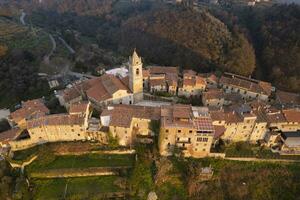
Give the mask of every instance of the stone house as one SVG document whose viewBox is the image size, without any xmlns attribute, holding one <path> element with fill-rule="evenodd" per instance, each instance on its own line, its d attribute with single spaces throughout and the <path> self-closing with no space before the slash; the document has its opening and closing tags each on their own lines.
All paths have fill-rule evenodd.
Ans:
<svg viewBox="0 0 300 200">
<path fill-rule="evenodd" d="M 164 106 L 161 109 L 161 124 L 159 140 L 159 150 L 161 155 L 166 156 L 172 155 L 177 150 L 183 153 L 184 156 L 200 157 L 204 157 L 209 155 L 215 132 L 212 122 L 208 112 L 208 109 L 204 107 L 193 107 L 189 105 L 178 105 Z"/>
</svg>

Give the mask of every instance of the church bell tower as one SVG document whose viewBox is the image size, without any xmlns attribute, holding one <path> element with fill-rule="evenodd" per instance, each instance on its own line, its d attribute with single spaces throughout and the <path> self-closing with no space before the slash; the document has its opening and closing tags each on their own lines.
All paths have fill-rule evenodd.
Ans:
<svg viewBox="0 0 300 200">
<path fill-rule="evenodd" d="M 135 49 L 131 57 L 129 57 L 129 85 L 130 89 L 134 95 L 134 100 L 135 102 L 139 101 L 143 99 L 143 80 L 142 67 L 143 65 L 141 57 L 139 57 Z"/>
</svg>

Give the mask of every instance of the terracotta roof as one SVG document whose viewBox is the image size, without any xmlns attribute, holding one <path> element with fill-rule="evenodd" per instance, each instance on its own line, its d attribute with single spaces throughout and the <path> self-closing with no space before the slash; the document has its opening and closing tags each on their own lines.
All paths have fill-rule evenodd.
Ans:
<svg viewBox="0 0 300 200">
<path fill-rule="evenodd" d="M 81 103 L 71 104 L 71 105 L 69 109 L 69 113 L 71 114 L 84 113 L 85 113 L 89 105 L 89 103 L 87 102 L 79 102 Z"/>
<path fill-rule="evenodd" d="M 284 104 L 293 104 L 300 105 L 300 94 L 287 92 L 282 91 L 278 90 L 277 92 L 276 90 L 276 98 L 279 103 Z"/>
<path fill-rule="evenodd" d="M 272 86 L 270 83 L 256 80 L 241 76 L 229 73 L 226 73 L 221 77 L 220 82 L 221 84 L 228 85 L 239 88 L 256 93 L 263 94 L 267 95 L 267 96 L 271 95 L 271 92 Z"/>
<path fill-rule="evenodd" d="M 174 67 L 160 66 L 153 66 L 149 67 L 149 68 L 151 76 L 153 74 L 178 74 L 179 72 L 179 71 L 178 67 Z"/>
<path fill-rule="evenodd" d="M 10 114 L 10 117 L 13 121 L 18 122 L 23 119 L 29 119 L 37 117 L 43 116 L 49 113 L 49 109 L 45 106 L 41 99 L 36 99 L 34 100 L 30 100 L 22 103 L 22 108 L 21 108 Z"/>
<path fill-rule="evenodd" d="M 176 118 L 183 118 L 188 119 L 192 117 L 191 115 L 192 109 L 193 108 L 189 105 L 177 104 L 173 106 L 173 117 Z"/>
<path fill-rule="evenodd" d="M 161 78 L 163 79 L 150 79 L 149 81 L 150 87 L 159 86 L 161 85 L 166 86 L 166 82 L 165 78 Z"/>
<path fill-rule="evenodd" d="M 234 112 L 229 112 L 225 113 L 225 119 L 226 123 L 236 123 L 243 122 L 243 120 L 240 115 L 237 114 L 239 113 L 237 113 L 233 111 Z"/>
<path fill-rule="evenodd" d="M 129 86 L 130 88 L 129 83 L 129 76 L 125 76 L 127 77 L 124 77 L 120 79 L 123 84 L 129 89 L 127 90 L 130 90 Z"/>
<path fill-rule="evenodd" d="M 198 131 L 208 131 L 213 134 L 214 134 L 214 128 L 212 124 L 212 120 L 207 110 L 203 109 L 203 107 L 193 107 L 189 105 L 175 104 L 176 105 L 162 106 L 161 109 L 161 126 L 166 128 L 169 127 L 183 127 L 197 130 Z"/>
<path fill-rule="evenodd" d="M 215 74 L 211 74 L 208 78 L 208 79 L 213 81 L 216 82 L 218 81 L 218 79 L 216 75 Z"/>
<path fill-rule="evenodd" d="M 214 139 L 218 139 L 223 135 L 226 130 L 227 129 L 223 126 L 214 126 L 215 132 Z"/>
<path fill-rule="evenodd" d="M 206 85 L 206 83 L 205 79 L 199 76 L 195 76 L 191 77 L 188 77 L 184 78 L 183 83 L 183 87 L 189 86 L 196 87 L 202 85 Z"/>
<path fill-rule="evenodd" d="M 92 87 L 98 80 L 98 78 L 93 78 L 95 79 L 86 80 L 75 84 L 70 88 L 65 89 L 63 92 L 63 97 L 65 101 L 66 102 L 70 102 L 70 101 L 83 95 L 85 91 L 86 91 Z"/>
<path fill-rule="evenodd" d="M 146 119 L 153 120 L 159 120 L 160 118 L 161 113 L 160 112 L 160 108 L 154 107 L 139 106 L 133 105 L 114 105 L 112 108 L 114 109 L 108 109 L 104 110 L 101 114 L 101 116 L 111 116 L 110 126 L 122 127 L 129 128 L 131 124 L 132 118 Z M 119 113 L 127 113 L 125 114 L 121 114 Z"/>
<path fill-rule="evenodd" d="M 193 70 L 184 70 L 183 73 L 183 77 L 186 78 L 191 78 L 197 75 L 197 74 L 198 73 Z"/>
<path fill-rule="evenodd" d="M 223 110 L 219 110 L 215 111 L 210 111 L 210 114 L 213 121 L 221 121 L 225 120 L 225 114 Z"/>
<path fill-rule="evenodd" d="M 176 74 L 167 74 L 166 77 L 166 81 L 170 87 L 171 86 L 177 87 L 178 83 L 178 75 Z"/>
<path fill-rule="evenodd" d="M 282 112 L 281 112 L 278 110 L 274 111 L 268 110 L 266 112 L 266 119 L 268 123 L 277 123 L 286 122 L 286 119 Z"/>
<path fill-rule="evenodd" d="M 295 122 L 300 123 L 300 110 L 298 109 L 290 109 L 288 110 L 284 110 L 282 111 L 288 123 L 289 122 Z"/>
<path fill-rule="evenodd" d="M 27 127 L 28 129 L 37 127 L 42 126 L 47 126 L 66 125 L 83 125 L 84 121 L 84 119 L 82 116 L 78 115 L 59 114 L 55 115 L 51 115 L 45 116 L 40 118 L 27 121 Z"/>
<path fill-rule="evenodd" d="M 21 129 L 17 128 L 15 129 L 13 129 L 3 132 L 0 133 L 0 140 L 1 142 L 5 142 L 10 141 L 16 138 L 22 131 Z"/>
<path fill-rule="evenodd" d="M 123 83 L 125 80 L 124 78 L 123 82 L 118 78 L 112 75 L 106 74 L 105 74 L 100 77 L 93 80 L 93 84 L 86 92 L 87 96 L 97 101 L 103 101 L 113 97 L 112 96 L 112 95 L 119 90 L 125 90 L 129 92 L 130 92 L 129 88 Z"/>
<path fill-rule="evenodd" d="M 143 74 L 143 78 L 148 78 L 150 75 L 150 70 L 148 69 L 143 69 L 142 74 Z"/>
<path fill-rule="evenodd" d="M 217 89 L 209 89 L 208 91 L 203 93 L 203 97 L 206 99 L 219 99 L 224 98 L 224 94 L 223 90 Z"/>
</svg>

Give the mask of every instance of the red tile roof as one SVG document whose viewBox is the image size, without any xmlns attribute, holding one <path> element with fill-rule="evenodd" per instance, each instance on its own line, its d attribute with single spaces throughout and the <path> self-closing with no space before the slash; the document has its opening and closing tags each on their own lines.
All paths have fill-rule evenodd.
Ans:
<svg viewBox="0 0 300 200">
<path fill-rule="evenodd" d="M 108 99 L 111 98 L 113 94 L 119 90 L 126 90 L 130 92 L 129 86 L 129 82 L 128 77 L 127 77 L 120 79 L 113 75 L 107 74 L 105 74 L 100 77 L 95 78 L 81 82 L 77 84 L 76 84 L 71 88 L 64 90 L 64 95 L 63 95 L 66 102 L 68 102 L 78 97 L 82 96 L 86 93 L 88 97 L 93 99 L 97 101 L 103 101 Z"/>
<path fill-rule="evenodd" d="M 256 93 L 263 94 L 270 96 L 272 91 L 272 86 L 270 83 L 256 80 L 241 76 L 229 73 L 226 73 L 221 77 L 220 82 L 220 83 L 224 85 L 228 85 L 239 88 Z"/>
<path fill-rule="evenodd" d="M 287 110 L 284 110 L 282 111 L 287 121 L 288 122 L 292 123 L 295 122 L 300 123 L 300 110 L 298 109 L 291 109 Z"/>
<path fill-rule="evenodd" d="M 83 125 L 84 121 L 84 119 L 82 116 L 78 115 L 59 114 L 55 115 L 50 115 L 46 116 L 36 119 L 34 119 L 27 121 L 27 129 L 34 128 L 41 126 L 48 126 L 67 125 Z"/>
<path fill-rule="evenodd" d="M 150 87 L 160 86 L 163 85 L 161 86 L 166 86 L 166 82 L 165 78 L 160 78 L 162 79 L 150 79 L 149 82 Z"/>
<path fill-rule="evenodd" d="M 179 71 L 178 67 L 174 67 L 160 66 L 153 66 L 149 67 L 149 68 L 151 76 L 153 74 L 178 74 L 179 72 Z"/>
<path fill-rule="evenodd" d="M 71 104 L 69 109 L 69 113 L 71 114 L 80 113 L 85 113 L 87 110 L 89 103 L 87 102 L 81 102 L 79 103 Z"/>
<path fill-rule="evenodd" d="M 224 94 L 223 90 L 217 89 L 209 89 L 208 91 L 203 93 L 203 97 L 206 99 L 219 99 L 224 98 Z"/>
<path fill-rule="evenodd" d="M 300 105 L 300 94 L 287 92 L 281 91 L 279 89 L 276 93 L 277 101 L 282 104 L 291 104 Z"/>
<path fill-rule="evenodd" d="M 29 119 L 46 115 L 47 114 L 50 112 L 49 110 L 44 104 L 41 99 L 36 99 L 34 100 L 30 100 L 23 103 L 22 104 L 22 108 L 21 108 L 10 114 L 10 117 L 13 121 L 18 122 L 22 120 L 23 119 Z"/>
<path fill-rule="evenodd" d="M 13 129 L 3 132 L 0 133 L 0 142 L 7 142 L 12 140 L 16 138 L 22 131 L 21 129 L 17 128 L 15 129 Z"/>
<path fill-rule="evenodd" d="M 108 109 L 104 110 L 101 114 L 101 116 L 111 116 L 111 119 L 110 126 L 122 127 L 129 128 L 131 124 L 132 118 L 146 119 L 151 120 L 159 120 L 161 115 L 160 108 L 152 107 L 141 106 L 131 105 L 115 105 L 114 104 L 113 109 Z M 122 113 L 124 114 L 122 116 L 121 112 Z"/>
</svg>

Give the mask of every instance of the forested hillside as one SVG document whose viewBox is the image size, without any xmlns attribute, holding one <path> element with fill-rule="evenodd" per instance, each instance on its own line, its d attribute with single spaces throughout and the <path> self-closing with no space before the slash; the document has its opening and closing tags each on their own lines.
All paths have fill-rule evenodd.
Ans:
<svg viewBox="0 0 300 200">
<path fill-rule="evenodd" d="M 120 44 L 128 49 L 136 46 L 149 61 L 165 65 L 177 65 L 186 68 L 192 68 L 198 71 L 209 71 L 213 69 L 225 70 L 246 75 L 251 75 L 255 67 L 255 59 L 254 52 L 252 47 L 244 36 L 236 32 L 230 32 L 224 24 L 207 12 L 193 12 L 186 10 L 171 10 L 161 9 L 163 10 L 154 11 L 131 18 L 124 22 L 120 29 Z"/>
<path fill-rule="evenodd" d="M 220 9 L 213 9 L 212 12 L 215 16 L 221 20 L 231 29 L 238 29 L 242 30 L 254 47 L 257 61 L 257 69 L 255 74 L 258 78 L 268 80 L 272 82 L 278 87 L 282 89 L 298 92 L 300 91 L 300 28 L 300 6 L 295 4 L 283 5 L 278 5 L 274 5 L 270 7 L 247 8 L 234 7 Z"/>
</svg>

